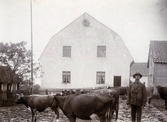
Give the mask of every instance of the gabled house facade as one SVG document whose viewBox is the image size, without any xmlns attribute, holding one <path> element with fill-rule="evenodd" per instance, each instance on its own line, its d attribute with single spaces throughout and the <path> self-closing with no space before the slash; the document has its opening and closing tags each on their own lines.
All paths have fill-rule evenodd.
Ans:
<svg viewBox="0 0 167 122">
<path fill-rule="evenodd" d="M 145 83 L 145 86 L 148 87 L 148 78 L 149 74 L 148 76 L 149 71 L 148 70 L 147 63 L 145 62 L 135 62 L 131 65 L 130 74 L 130 79 L 132 82 L 136 79 L 133 78 L 133 75 L 137 72 L 141 73 L 142 74 L 142 78 L 139 80 L 143 83 Z"/>
<path fill-rule="evenodd" d="M 152 86 L 154 87 L 154 93 L 158 93 L 157 92 L 156 86 L 160 85 L 163 86 L 167 86 L 167 41 L 150 41 L 149 53 L 148 57 L 148 61 L 147 65 L 149 69 L 149 76 L 148 80 L 149 84 L 147 85 Z"/>
<path fill-rule="evenodd" d="M 64 88 L 90 88 L 102 86 L 129 86 L 130 67 L 130 63 L 134 60 L 133 59 L 122 39 L 118 34 L 100 22 L 95 19 L 87 13 L 85 13 L 78 18 L 51 38 L 45 49 L 41 55 L 39 59 L 42 65 L 42 69 L 44 73 L 41 79 L 41 89 Z"/>
</svg>

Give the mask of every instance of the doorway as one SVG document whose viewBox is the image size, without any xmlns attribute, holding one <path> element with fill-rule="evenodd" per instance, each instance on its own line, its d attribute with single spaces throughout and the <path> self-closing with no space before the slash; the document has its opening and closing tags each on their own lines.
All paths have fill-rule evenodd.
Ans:
<svg viewBox="0 0 167 122">
<path fill-rule="evenodd" d="M 121 76 L 114 76 L 114 85 L 112 86 L 116 87 L 120 87 L 121 85 Z"/>
</svg>

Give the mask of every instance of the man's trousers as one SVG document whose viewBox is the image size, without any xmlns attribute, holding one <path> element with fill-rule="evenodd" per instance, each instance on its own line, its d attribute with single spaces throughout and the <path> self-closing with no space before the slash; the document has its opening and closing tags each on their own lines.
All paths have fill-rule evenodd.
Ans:
<svg viewBox="0 0 167 122">
<path fill-rule="evenodd" d="M 141 122 L 142 108 L 142 106 L 131 105 L 131 112 L 132 122 L 135 122 L 136 118 L 137 115 L 137 122 Z"/>
</svg>

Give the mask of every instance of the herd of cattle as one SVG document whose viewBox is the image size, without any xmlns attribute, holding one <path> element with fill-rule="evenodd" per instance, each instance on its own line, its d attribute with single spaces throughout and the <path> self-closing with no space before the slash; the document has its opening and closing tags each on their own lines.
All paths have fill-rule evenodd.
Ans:
<svg viewBox="0 0 167 122">
<path fill-rule="evenodd" d="M 58 120 L 59 118 L 59 109 L 61 109 L 64 114 L 69 120 L 71 122 L 76 122 L 76 118 L 82 119 L 85 120 L 92 120 L 94 116 L 98 116 L 100 122 L 110 122 L 113 117 L 114 111 L 116 115 L 115 118 L 116 121 L 118 119 L 119 103 L 119 96 L 122 95 L 127 95 L 127 93 L 128 87 L 120 87 L 118 88 L 107 88 L 91 90 L 83 90 L 79 93 L 71 91 L 67 92 L 68 91 L 63 91 L 57 94 L 43 95 L 34 94 L 32 95 L 28 95 L 18 94 L 17 97 L 18 95 L 16 102 L 18 104 L 23 104 L 28 108 L 30 108 L 32 115 L 32 122 L 36 122 L 37 111 L 38 112 L 42 112 L 49 107 L 55 112 L 56 118 L 54 119 Z M 162 87 L 158 86 L 157 88 L 159 92 L 162 99 L 165 99 L 166 107 L 167 109 L 167 89 L 166 87 L 166 91 Z M 165 97 L 164 92 L 165 91 L 166 95 Z"/>
</svg>

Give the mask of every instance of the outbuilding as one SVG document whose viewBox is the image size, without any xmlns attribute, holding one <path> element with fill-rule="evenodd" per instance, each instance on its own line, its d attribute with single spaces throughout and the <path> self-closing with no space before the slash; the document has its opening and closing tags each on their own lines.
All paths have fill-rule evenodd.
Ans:
<svg viewBox="0 0 167 122">
<path fill-rule="evenodd" d="M 153 86 L 154 88 L 154 93 L 157 93 L 157 88 L 155 87 L 159 85 L 162 86 L 167 86 L 167 41 L 160 41 L 154 40 L 156 41 L 150 41 L 149 53 L 148 57 L 148 61 L 147 65 L 149 69 L 149 76 L 148 80 L 149 86 Z"/>
</svg>

